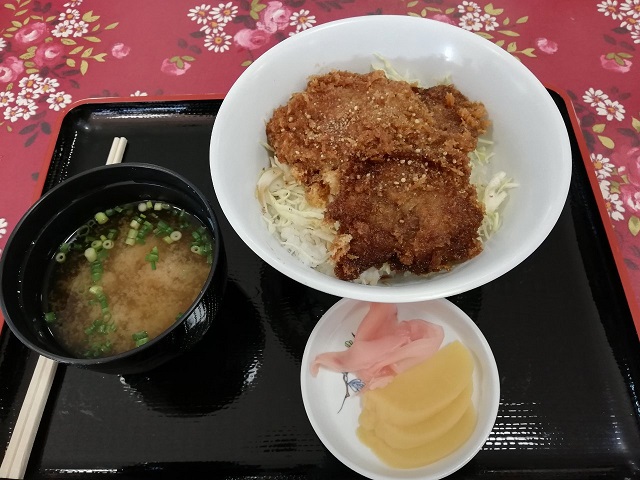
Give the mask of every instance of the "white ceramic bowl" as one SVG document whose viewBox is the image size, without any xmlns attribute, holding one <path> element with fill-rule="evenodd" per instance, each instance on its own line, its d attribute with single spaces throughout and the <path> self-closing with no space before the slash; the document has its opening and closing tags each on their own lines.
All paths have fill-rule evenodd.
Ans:
<svg viewBox="0 0 640 480">
<path fill-rule="evenodd" d="M 304 406 L 312 426 L 323 443 L 332 454 L 348 467 L 369 478 L 379 480 L 407 479 L 434 480 L 442 478 L 458 470 L 472 459 L 482 447 L 491 431 L 497 416 L 500 394 L 500 381 L 494 356 L 485 338 L 474 322 L 461 310 L 449 301 L 442 299 L 398 305 L 398 320 L 423 319 L 443 326 L 445 334 L 443 345 L 458 339 L 471 351 L 475 365 L 473 376 L 474 390 L 472 398 L 478 414 L 476 427 L 470 438 L 458 449 L 441 460 L 420 468 L 403 470 L 388 467 L 382 462 L 357 438 L 356 431 L 361 407 L 359 398 L 353 394 L 344 401 L 345 385 L 341 373 L 332 372 L 322 368 L 315 378 L 310 373 L 310 365 L 318 354 L 330 351 L 345 350 L 344 342 L 350 339 L 368 310 L 368 303 L 343 298 L 326 312 L 317 324 L 310 336 L 303 355 L 301 370 L 301 388 Z"/>
<path fill-rule="evenodd" d="M 267 263 L 292 279 L 321 291 L 343 297 L 382 302 L 410 302 L 444 297 L 470 290 L 493 280 L 515 267 L 532 253 L 547 236 L 559 217 L 567 196 L 571 173 L 571 153 L 566 127 L 556 106 L 545 88 L 529 70 L 507 52 L 481 37 L 456 27 L 435 21 L 407 16 L 368 16 L 345 19 L 318 26 L 286 39 L 259 57 L 237 80 L 222 103 L 213 128 L 210 149 L 211 173 L 215 192 L 226 217 L 242 240 Z M 508 173 L 520 186 L 512 191 L 503 212 L 503 226 L 486 244 L 481 254 L 447 272 L 424 278 L 400 278 L 389 285 L 367 286 L 337 279 L 307 267 L 281 247 L 265 226 L 255 194 L 256 183 L 262 170 L 270 163 L 261 142 L 266 142 L 265 124 L 278 106 L 285 104 L 293 93 L 304 90 L 309 76 L 340 69 L 363 73 L 370 71 L 376 54 L 382 55 L 401 73 L 407 72 L 426 86 L 433 85 L 448 76 L 459 90 L 471 99 L 484 102 L 493 125 L 491 133 L 495 156 L 491 163 L 491 169 Z"/>
</svg>

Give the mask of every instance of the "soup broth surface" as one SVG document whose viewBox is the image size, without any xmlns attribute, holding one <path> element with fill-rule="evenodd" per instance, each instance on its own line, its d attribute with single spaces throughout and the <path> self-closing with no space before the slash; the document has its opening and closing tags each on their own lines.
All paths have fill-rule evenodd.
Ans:
<svg viewBox="0 0 640 480">
<path fill-rule="evenodd" d="M 95 358 L 118 354 L 140 346 L 159 335 L 177 321 L 193 303 L 201 291 L 211 269 L 213 238 L 197 218 L 174 206 L 163 204 L 161 209 L 151 208 L 141 212 L 136 202 L 107 210 L 108 219 L 101 224 L 92 219 L 71 235 L 52 263 L 46 283 L 48 290 L 45 300 L 45 318 L 53 335 L 64 348 L 76 357 Z M 96 260 L 84 251 L 97 241 L 106 247 L 95 245 Z"/>
</svg>

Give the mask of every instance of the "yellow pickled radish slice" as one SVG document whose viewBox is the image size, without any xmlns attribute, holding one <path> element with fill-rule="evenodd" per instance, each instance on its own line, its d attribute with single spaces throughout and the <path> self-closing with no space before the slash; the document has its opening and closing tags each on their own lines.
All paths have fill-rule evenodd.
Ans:
<svg viewBox="0 0 640 480">
<path fill-rule="evenodd" d="M 416 468 L 438 461 L 458 449 L 472 434 L 476 425 L 477 417 L 474 405 L 469 405 L 460 420 L 448 431 L 439 437 L 416 447 L 405 449 L 394 448 L 390 446 L 370 431 L 358 427 L 357 434 L 361 441 L 366 445 L 385 463 L 391 467 L 403 469 Z"/>
<path fill-rule="evenodd" d="M 368 423 L 365 416 L 376 417 L 369 411 L 363 411 L 365 422 L 359 421 L 363 430 L 372 430 L 377 437 L 384 440 L 390 447 L 401 449 L 413 448 L 432 441 L 442 436 L 457 424 L 471 404 L 471 397 L 473 390 L 473 384 L 471 380 L 462 393 L 443 409 L 422 422 L 407 426 L 398 426 L 381 419 L 377 421 L 373 418 Z"/>
<path fill-rule="evenodd" d="M 433 356 L 426 361 L 396 376 L 390 384 L 382 388 L 365 392 L 363 396 L 363 408 L 372 412 L 380 419 L 392 424 L 400 426 L 410 426 L 424 421 L 446 407 L 461 394 L 470 382 L 474 366 L 472 357 L 468 349 L 460 341 L 454 341 L 443 347 Z"/>
</svg>

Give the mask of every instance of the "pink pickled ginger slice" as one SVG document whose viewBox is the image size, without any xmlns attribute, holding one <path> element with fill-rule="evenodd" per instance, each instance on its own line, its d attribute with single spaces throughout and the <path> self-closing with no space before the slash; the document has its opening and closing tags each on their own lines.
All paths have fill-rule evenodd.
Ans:
<svg viewBox="0 0 640 480">
<path fill-rule="evenodd" d="M 389 383 L 394 376 L 426 360 L 438 351 L 444 338 L 444 332 L 442 327 L 424 320 L 410 320 L 398 321 L 396 305 L 391 304 L 371 303 L 369 310 L 356 331 L 352 346 L 343 351 L 323 353 L 317 356 L 311 366 L 311 374 L 316 376 L 321 366 L 337 372 L 352 372 L 366 384 L 363 390 L 379 388 Z"/>
</svg>

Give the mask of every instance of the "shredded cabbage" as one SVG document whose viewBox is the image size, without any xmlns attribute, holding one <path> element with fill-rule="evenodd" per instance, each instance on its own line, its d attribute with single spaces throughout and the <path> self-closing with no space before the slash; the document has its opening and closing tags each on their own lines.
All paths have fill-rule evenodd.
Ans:
<svg viewBox="0 0 640 480">
<path fill-rule="evenodd" d="M 280 163 L 275 155 L 271 155 L 271 167 L 263 171 L 257 184 L 256 195 L 262 208 L 263 216 L 268 229 L 291 254 L 297 257 L 305 264 L 315 268 L 329 260 L 329 252 L 336 235 L 336 227 L 324 221 L 324 210 L 307 204 L 304 187 L 295 180 L 291 174 L 288 166 Z"/>
</svg>

